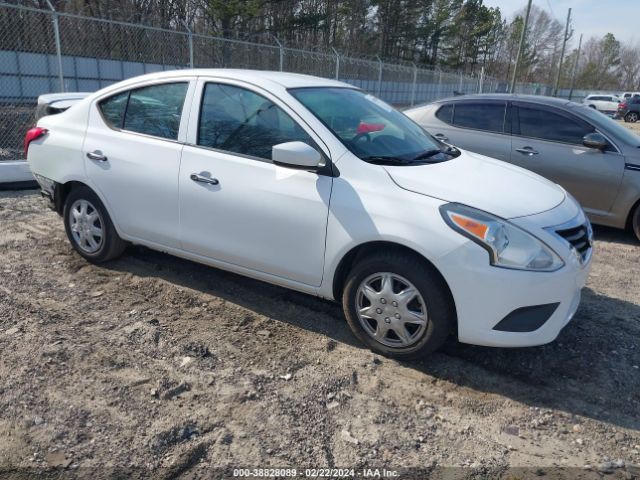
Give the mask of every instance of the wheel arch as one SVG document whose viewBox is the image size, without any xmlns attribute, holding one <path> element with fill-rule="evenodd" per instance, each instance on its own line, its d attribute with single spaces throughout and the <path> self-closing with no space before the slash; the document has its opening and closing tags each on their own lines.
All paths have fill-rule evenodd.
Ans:
<svg viewBox="0 0 640 480">
<path fill-rule="evenodd" d="M 85 183 L 77 180 L 71 180 L 64 183 L 57 183 L 56 191 L 54 197 L 54 204 L 55 210 L 59 215 L 63 215 L 64 205 L 68 196 L 72 190 L 81 187 L 86 187 L 90 189 L 95 192 L 95 190 Z"/>
<path fill-rule="evenodd" d="M 629 230 L 632 230 L 632 223 L 635 212 L 639 209 L 640 209 L 640 197 L 635 200 L 635 201 L 632 205 L 627 214 L 627 220 L 626 218 L 625 228 Z"/>
<path fill-rule="evenodd" d="M 89 183 L 80 180 L 72 179 L 74 180 L 69 180 L 63 183 L 57 183 L 56 190 L 54 197 L 54 208 L 59 215 L 63 216 L 64 206 L 65 202 L 72 190 L 82 187 L 85 187 L 92 191 L 99 199 L 106 210 L 113 225 L 119 235 L 123 238 L 123 234 L 120 228 L 117 220 L 112 213 L 108 203 L 101 193 Z"/>
<path fill-rule="evenodd" d="M 434 272 L 447 293 L 457 319 L 457 312 L 454 298 L 448 283 L 436 266 L 423 255 L 410 247 L 391 241 L 382 240 L 378 241 L 369 241 L 352 247 L 340 260 L 334 272 L 332 280 L 332 289 L 333 297 L 337 302 L 341 302 L 345 282 L 351 268 L 361 259 L 369 255 L 379 252 L 392 250 L 410 255 L 426 267 Z M 456 322 L 456 331 L 457 329 L 457 321 Z"/>
</svg>

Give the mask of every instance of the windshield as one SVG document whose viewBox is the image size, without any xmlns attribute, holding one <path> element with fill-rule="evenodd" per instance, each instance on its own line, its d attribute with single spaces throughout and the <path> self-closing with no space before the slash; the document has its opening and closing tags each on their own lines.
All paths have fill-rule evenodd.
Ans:
<svg viewBox="0 0 640 480">
<path fill-rule="evenodd" d="M 363 160 L 381 163 L 430 163 L 446 160 L 460 152 L 443 144 L 432 137 L 419 126 L 397 110 L 371 95 L 356 89 L 335 87 L 291 88 L 290 93 L 327 126 L 342 142 L 350 151 Z"/>
<path fill-rule="evenodd" d="M 594 109 L 586 107 L 578 104 L 575 108 L 585 117 L 595 123 L 603 129 L 604 133 L 610 132 L 629 145 L 636 147 L 640 147 L 640 136 L 634 133 L 629 129 L 623 126 L 608 116 Z"/>
</svg>

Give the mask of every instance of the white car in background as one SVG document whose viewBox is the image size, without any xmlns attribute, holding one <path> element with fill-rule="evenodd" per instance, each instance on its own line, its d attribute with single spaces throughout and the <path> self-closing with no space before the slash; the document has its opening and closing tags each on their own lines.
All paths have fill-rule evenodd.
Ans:
<svg viewBox="0 0 640 480">
<path fill-rule="evenodd" d="M 71 246 L 88 261 L 102 262 L 119 257 L 130 242 L 341 303 L 352 332 L 374 351 L 399 358 L 419 357 L 435 350 L 452 332 L 464 343 L 511 347 L 537 345 L 552 342 L 575 313 L 591 262 L 591 227 L 580 206 L 562 188 L 526 170 L 446 145 L 434 138 L 407 117 L 375 97 L 345 83 L 303 75 L 258 71 L 213 69 L 163 72 L 125 80 L 91 95 L 61 114 L 44 117 L 27 133 L 28 161 L 42 188 L 62 217 Z"/>
<path fill-rule="evenodd" d="M 634 97 L 640 97 L 640 92 L 624 92 L 619 96 L 622 102 L 623 101 L 624 101 Z"/>
<path fill-rule="evenodd" d="M 621 101 L 619 97 L 615 95 L 592 94 L 587 96 L 582 103 L 603 113 L 612 114 L 616 113 L 620 102 Z"/>
</svg>

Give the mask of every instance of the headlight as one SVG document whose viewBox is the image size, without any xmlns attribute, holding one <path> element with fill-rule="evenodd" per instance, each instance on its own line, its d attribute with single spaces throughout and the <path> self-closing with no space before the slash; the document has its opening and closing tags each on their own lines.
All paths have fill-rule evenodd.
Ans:
<svg viewBox="0 0 640 480">
<path fill-rule="evenodd" d="M 446 223 L 453 229 L 477 243 L 489 252 L 491 264 L 499 267 L 522 270 L 551 272 L 560 269 L 564 264 L 561 258 L 549 247 L 539 239 L 507 221 L 482 211 L 460 204 L 451 203 L 440 206 L 440 211 Z"/>
</svg>

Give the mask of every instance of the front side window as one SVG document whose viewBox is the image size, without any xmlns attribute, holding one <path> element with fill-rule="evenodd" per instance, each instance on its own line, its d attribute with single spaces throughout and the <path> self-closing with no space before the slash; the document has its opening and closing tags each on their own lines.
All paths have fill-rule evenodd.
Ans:
<svg viewBox="0 0 640 480">
<path fill-rule="evenodd" d="M 458 127 L 475 129 L 501 133 L 503 132 L 506 104 L 504 103 L 489 103 L 471 102 L 469 103 L 456 103 L 454 109 L 453 124 Z"/>
<path fill-rule="evenodd" d="M 518 106 L 519 124 L 519 134 L 526 137 L 535 138 L 551 141 L 581 145 L 586 134 L 594 132 L 595 129 L 590 125 L 584 122 L 543 109 L 531 107 Z"/>
<path fill-rule="evenodd" d="M 198 145 L 270 160 L 273 146 L 284 142 L 301 141 L 315 147 L 315 143 L 307 133 L 283 110 L 265 97 L 246 89 L 230 85 L 207 83 L 203 95 L 198 131 Z"/>
<path fill-rule="evenodd" d="M 309 87 L 288 90 L 296 99 L 330 129 L 333 134 L 353 153 L 361 159 L 372 162 L 414 163 L 419 160 L 426 161 L 427 156 L 430 163 L 447 159 L 457 155 L 445 147 L 409 118 L 375 97 L 360 90 L 340 87 Z M 443 151 L 447 158 L 440 158 Z"/>
</svg>

